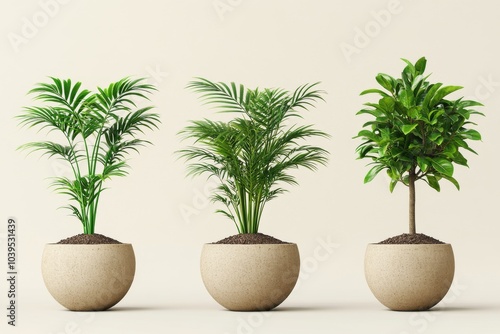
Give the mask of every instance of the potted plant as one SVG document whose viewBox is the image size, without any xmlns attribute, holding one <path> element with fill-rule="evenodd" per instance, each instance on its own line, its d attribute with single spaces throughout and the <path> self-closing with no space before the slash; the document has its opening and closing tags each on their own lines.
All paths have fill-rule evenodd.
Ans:
<svg viewBox="0 0 500 334">
<path fill-rule="evenodd" d="M 124 157 L 149 142 L 137 137 L 147 129 L 157 128 L 159 115 L 151 112 L 152 107 L 138 108 L 135 102 L 146 98 L 156 88 L 140 79 L 126 78 L 111 84 L 106 88 L 100 88 L 94 93 L 81 87 L 81 83 L 51 78 L 50 83 L 39 83 L 30 92 L 44 105 L 27 107 L 19 117 L 22 126 L 35 127 L 48 131 L 48 135 L 55 134 L 54 141 L 48 140 L 27 143 L 19 148 L 32 152 L 39 151 L 50 158 L 54 157 L 63 161 L 70 167 L 72 176 L 54 176 L 52 184 L 56 191 L 69 197 L 70 203 L 66 207 L 82 223 L 83 233 L 45 246 L 42 259 L 42 274 L 47 289 L 60 304 L 71 310 L 105 310 L 120 302 L 131 286 L 135 272 L 135 255 L 131 244 L 123 243 L 99 234 L 94 233 L 100 196 L 105 189 L 103 185 L 106 180 L 127 175 L 128 164 Z"/>
<path fill-rule="evenodd" d="M 446 99 L 448 95 L 462 88 L 458 86 L 445 86 L 441 83 L 430 83 L 424 73 L 426 66 L 426 60 L 423 56 L 415 64 L 403 59 L 406 64 L 400 78 L 396 79 L 386 74 L 377 74 L 376 79 L 383 89 L 367 89 L 360 94 L 377 94 L 381 98 L 375 103 L 365 103 L 366 107 L 357 114 L 368 114 L 371 118 L 355 138 L 360 138 L 364 141 L 356 148 L 359 158 L 370 158 L 372 166 L 364 178 L 365 183 L 369 182 L 382 171 L 386 171 L 390 179 L 389 189 L 391 193 L 399 182 L 409 188 L 409 233 L 390 238 L 380 243 L 368 245 L 365 258 L 365 275 L 370 289 L 379 301 L 392 310 L 426 310 L 437 304 L 446 294 L 452 282 L 454 274 L 454 257 L 451 245 L 416 232 L 415 207 L 415 184 L 420 180 L 440 192 L 440 181 L 447 180 L 460 189 L 458 181 L 454 177 L 454 164 L 467 166 L 467 160 L 461 151 L 476 152 L 467 144 L 467 140 L 481 140 L 479 132 L 470 128 L 474 124 L 470 119 L 473 114 L 483 114 L 473 109 L 482 103 L 461 98 L 456 100 Z"/>
<path fill-rule="evenodd" d="M 222 112 L 237 115 L 229 121 L 214 121 L 207 119 L 194 121 L 180 132 L 184 139 L 193 139 L 195 144 L 178 152 L 188 163 L 188 174 L 195 175 L 205 174 L 217 181 L 219 185 L 214 191 L 212 200 L 223 205 L 217 212 L 234 222 L 239 233 L 214 243 L 208 243 L 203 246 L 201 258 L 201 275 L 207 290 L 218 303 L 230 310 L 240 311 L 269 310 L 279 305 L 291 292 L 298 278 L 300 262 L 297 244 L 282 241 L 258 232 L 265 205 L 272 199 L 285 192 L 283 184 L 297 184 L 296 178 L 289 171 L 303 167 L 313 170 L 327 162 L 328 152 L 320 147 L 302 144 L 302 140 L 318 137 L 329 137 L 326 133 L 315 129 L 310 125 L 291 125 L 292 121 L 316 101 L 321 99 L 322 91 L 316 89 L 316 84 L 310 84 L 299 87 L 291 94 L 283 89 L 247 89 L 243 85 L 215 83 L 203 78 L 198 78 L 188 84 L 188 88 L 200 94 L 207 103 L 213 104 Z"/>
</svg>

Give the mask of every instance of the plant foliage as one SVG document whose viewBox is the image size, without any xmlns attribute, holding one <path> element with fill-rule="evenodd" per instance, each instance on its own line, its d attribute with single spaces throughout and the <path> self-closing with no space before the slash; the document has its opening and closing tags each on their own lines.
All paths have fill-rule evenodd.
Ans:
<svg viewBox="0 0 500 334">
<path fill-rule="evenodd" d="M 441 83 L 430 83 L 424 73 L 426 66 L 426 60 L 423 56 L 414 64 L 405 59 L 406 66 L 398 79 L 382 73 L 375 77 L 382 89 L 370 89 L 363 91 L 360 95 L 375 94 L 381 98 L 375 103 L 365 103 L 365 107 L 357 113 L 371 115 L 371 120 L 365 123 L 362 129 L 355 138 L 360 138 L 364 141 L 356 149 L 359 158 L 367 158 L 372 160 L 371 167 L 364 179 L 365 184 L 374 179 L 376 175 L 385 170 L 390 178 L 390 191 L 392 192 L 397 184 L 401 183 L 412 188 L 416 180 L 423 180 L 435 190 L 440 191 L 440 180 L 448 180 L 459 189 L 459 183 L 454 177 L 454 164 L 467 166 L 467 160 L 461 151 L 465 150 L 476 153 L 468 144 L 467 140 L 480 140 L 481 136 L 477 130 L 470 128 L 476 124 L 470 120 L 473 114 L 484 115 L 473 108 L 483 105 L 479 102 L 460 98 L 456 100 L 446 99 L 448 95 L 462 88 L 458 86 L 445 86 Z"/>
<path fill-rule="evenodd" d="M 156 89 L 143 81 L 145 80 L 125 78 L 104 88 L 100 88 L 94 93 L 81 87 L 81 82 L 73 83 L 70 79 L 64 80 L 52 77 L 50 83 L 38 83 L 30 93 L 35 95 L 35 100 L 43 101 L 43 106 L 26 107 L 19 117 L 22 126 L 35 127 L 51 132 L 57 132 L 63 135 L 62 143 L 48 140 L 28 143 L 20 147 L 31 152 L 40 151 L 44 155 L 64 160 L 72 168 L 72 178 L 64 176 L 55 177 L 52 184 L 57 192 L 69 196 L 71 203 L 66 207 L 82 222 L 84 234 L 93 234 L 95 226 L 100 195 L 104 191 L 103 185 L 104 181 L 113 177 L 126 176 L 128 165 L 125 158 L 132 151 L 138 152 L 138 148 L 151 142 L 136 137 L 145 131 L 143 130 L 157 128 L 160 121 L 158 114 L 149 112 L 153 107 L 137 108 L 136 101 L 143 99 L 148 99 L 147 95 Z"/>
<path fill-rule="evenodd" d="M 214 121 L 207 119 L 194 121 L 180 132 L 183 137 L 193 139 L 195 144 L 177 152 L 189 162 L 187 174 L 194 175 L 207 174 L 221 182 L 212 197 L 213 201 L 222 203 L 225 209 L 217 210 L 235 223 L 239 233 L 257 233 L 265 204 L 269 201 L 285 191 L 281 184 L 297 184 L 296 178 L 290 174 L 291 170 L 303 167 L 314 171 L 318 165 L 326 165 L 328 152 L 319 147 L 299 143 L 305 139 L 317 137 L 329 137 L 326 133 L 315 129 L 310 125 L 288 125 L 295 117 L 301 117 L 301 111 L 311 107 L 315 101 L 322 100 L 322 91 L 316 89 L 316 84 L 302 85 L 291 94 L 283 89 L 247 89 L 243 85 L 216 83 L 200 78 L 189 83 L 188 88 L 200 94 L 205 102 L 216 106 L 222 112 L 238 114 L 230 122 Z"/>
</svg>

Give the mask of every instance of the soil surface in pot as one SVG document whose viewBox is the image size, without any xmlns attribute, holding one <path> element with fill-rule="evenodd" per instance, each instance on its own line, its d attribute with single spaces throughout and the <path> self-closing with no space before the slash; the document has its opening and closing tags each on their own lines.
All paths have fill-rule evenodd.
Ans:
<svg viewBox="0 0 500 334">
<path fill-rule="evenodd" d="M 100 234 L 79 234 L 59 241 L 57 244 L 120 244 L 122 243 L 118 241 Z"/>
<path fill-rule="evenodd" d="M 378 243 L 379 244 L 445 244 L 441 241 L 421 233 L 411 234 L 404 233 L 400 235 L 389 238 Z"/>
<path fill-rule="evenodd" d="M 289 244 L 289 242 L 285 242 L 275 238 L 271 236 L 260 233 L 247 233 L 245 234 L 239 234 L 228 237 L 213 243 L 214 244 Z"/>
</svg>

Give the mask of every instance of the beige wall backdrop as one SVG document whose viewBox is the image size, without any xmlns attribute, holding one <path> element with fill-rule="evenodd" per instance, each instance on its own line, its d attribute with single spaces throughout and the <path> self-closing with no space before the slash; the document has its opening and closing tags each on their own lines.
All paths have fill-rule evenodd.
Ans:
<svg viewBox="0 0 500 334">
<path fill-rule="evenodd" d="M 201 245 L 237 233 L 233 224 L 214 212 L 217 207 L 207 201 L 211 185 L 203 178 L 185 178 L 185 166 L 173 153 L 184 145 L 176 134 L 190 120 L 206 117 L 213 119 L 221 117 L 185 88 L 190 79 L 198 76 L 217 81 L 242 83 L 249 87 L 281 87 L 290 91 L 305 83 L 321 81 L 320 88 L 326 91 L 325 100 L 307 113 L 304 120 L 333 135 L 330 140 L 317 141 L 331 152 L 330 164 L 317 172 L 297 171 L 300 184 L 268 205 L 261 224 L 261 232 L 299 244 L 303 266 L 298 286 L 286 302 L 288 306 L 332 305 L 338 309 L 363 303 L 382 310 L 364 281 L 363 260 L 366 245 L 407 231 L 407 190 L 400 185 L 392 195 L 388 189 L 388 179 L 381 175 L 370 184 L 363 184 L 367 161 L 356 161 L 355 148 L 360 142 L 352 139 L 366 119 L 354 115 L 368 98 L 359 96 L 360 91 L 377 86 L 374 76 L 381 71 L 398 77 L 404 65 L 400 57 L 414 61 L 425 55 L 431 80 L 466 87 L 452 96 L 465 96 L 483 102 L 485 117 L 475 118 L 484 141 L 472 143 L 479 155 L 466 154 L 471 168 L 456 167 L 456 176 L 463 188 L 459 192 L 450 184 L 443 184 L 440 194 L 419 183 L 417 190 L 417 230 L 453 244 L 456 258 L 456 280 L 448 305 L 500 304 L 500 266 L 498 256 L 500 181 L 498 174 L 498 154 L 500 114 L 500 26 L 498 1 L 373 0 L 369 1 L 206 0 L 162 1 L 33 0 L 0 2 L 1 165 L 0 238 L 0 267 L 5 269 L 5 227 L 8 216 L 18 221 L 20 323 L 36 323 L 43 333 L 63 331 L 55 319 L 61 310 L 45 289 L 39 269 L 43 245 L 82 232 L 79 222 L 58 207 L 66 204 L 66 198 L 49 190 L 49 177 L 68 172 L 60 163 L 16 150 L 23 143 L 43 138 L 43 134 L 18 127 L 15 117 L 24 107 L 33 103 L 27 91 L 50 76 L 82 81 L 86 88 L 94 89 L 126 76 L 145 77 L 159 89 L 151 98 L 162 121 L 161 129 L 147 134 L 153 144 L 130 156 L 130 176 L 112 180 L 102 197 L 96 231 L 134 245 L 137 258 L 137 279 L 120 306 L 144 308 L 159 304 L 171 309 L 194 306 L 219 310 L 204 288 L 198 271 Z M 53 310 L 51 314 L 37 319 L 37 309 Z M 7 287 L 3 278 L 0 282 L 0 296 Z"/>
</svg>

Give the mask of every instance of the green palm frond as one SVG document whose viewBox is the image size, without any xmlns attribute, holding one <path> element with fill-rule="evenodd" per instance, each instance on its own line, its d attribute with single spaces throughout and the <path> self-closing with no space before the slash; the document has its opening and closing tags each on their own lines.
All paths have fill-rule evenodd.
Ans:
<svg viewBox="0 0 500 334">
<path fill-rule="evenodd" d="M 117 176 L 117 177 L 126 176 L 128 173 L 126 169 L 130 166 L 124 161 L 119 161 L 114 163 L 105 165 L 103 169 L 102 174 L 100 174 L 100 176 L 103 181 L 109 178 Z"/>
<path fill-rule="evenodd" d="M 305 110 L 309 107 L 313 107 L 315 102 L 318 100 L 323 100 L 322 95 L 323 91 L 315 89 L 316 86 L 319 85 L 319 82 L 313 84 L 307 85 L 307 84 L 300 87 L 295 91 L 290 101 L 290 108 L 301 108 Z"/>
<path fill-rule="evenodd" d="M 35 94 L 35 99 L 48 103 L 53 103 L 57 105 L 64 106 L 69 110 L 79 110 L 83 107 L 82 104 L 87 102 L 88 97 L 91 92 L 87 90 L 80 91 L 81 85 L 80 81 L 73 85 L 70 79 L 62 81 L 57 78 L 51 77 L 53 83 L 40 83 L 28 93 Z"/>
<path fill-rule="evenodd" d="M 110 178 L 128 175 L 126 156 L 133 151 L 138 152 L 138 148 L 151 142 L 137 137 L 146 131 L 156 129 L 160 122 L 159 115 L 149 112 L 153 107 L 137 108 L 136 104 L 137 100 L 147 100 L 150 93 L 156 89 L 142 79 L 125 78 L 104 88 L 98 88 L 96 93 L 81 89 L 81 83 L 51 77 L 51 83 L 39 83 L 29 92 L 35 95 L 35 99 L 46 105 L 25 108 L 23 113 L 18 116 L 21 125 L 31 128 L 36 126 L 41 130 L 61 132 L 67 142 L 63 144 L 50 141 L 35 142 L 23 145 L 19 148 L 33 153 L 39 151 L 50 158 L 56 156 L 67 161 L 73 171 L 73 179 L 62 177 L 55 178 L 52 184 L 56 191 L 67 196 L 78 205 L 65 206 L 81 221 L 85 233 L 94 233 L 99 198 L 104 189 L 103 182 Z"/>
<path fill-rule="evenodd" d="M 237 85 L 233 83 L 229 85 L 222 83 L 215 83 L 203 78 L 196 78 L 196 80 L 190 82 L 187 87 L 198 93 L 200 93 L 203 100 L 208 104 L 216 104 L 221 112 L 244 112 L 245 110 L 244 106 L 249 97 L 245 88 L 243 85 Z"/>
<path fill-rule="evenodd" d="M 67 146 L 57 143 L 49 141 L 45 142 L 34 142 L 25 144 L 20 147 L 20 149 L 24 149 L 31 152 L 42 151 L 42 155 L 46 155 L 50 158 L 56 156 L 70 163 L 74 161 L 76 162 L 85 156 L 73 146 Z"/>
<path fill-rule="evenodd" d="M 292 94 L 282 89 L 246 89 L 243 85 L 219 83 L 214 83 L 204 78 L 198 78 L 187 86 L 201 95 L 202 100 L 210 104 L 214 104 L 220 112 L 231 112 L 240 114 L 229 122 L 213 121 L 206 119 L 193 121 L 178 133 L 185 139 L 192 139 L 195 144 L 177 152 L 180 157 L 188 161 L 188 175 L 206 174 L 217 179 L 220 183 L 211 200 L 224 204 L 225 208 L 216 211 L 234 221 L 240 233 L 257 233 L 263 209 L 267 202 L 286 191 L 280 184 L 297 184 L 296 178 L 289 174 L 290 170 L 304 167 L 311 170 L 327 163 L 328 152 L 320 147 L 300 144 L 307 139 L 317 137 L 328 138 L 327 134 L 308 125 L 302 126 L 287 126 L 287 120 L 292 117 L 301 117 L 300 110 L 305 110 L 318 100 L 322 100 L 322 91 L 316 89 L 317 83 L 300 86 Z"/>
</svg>

